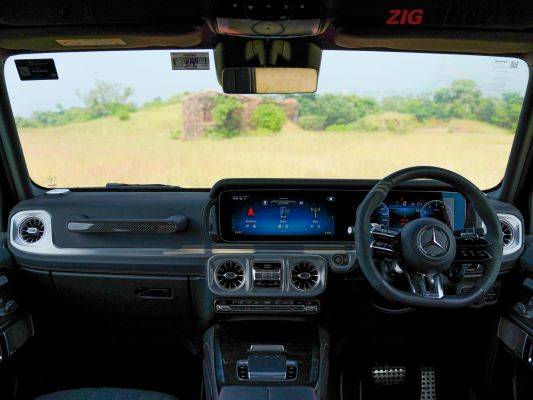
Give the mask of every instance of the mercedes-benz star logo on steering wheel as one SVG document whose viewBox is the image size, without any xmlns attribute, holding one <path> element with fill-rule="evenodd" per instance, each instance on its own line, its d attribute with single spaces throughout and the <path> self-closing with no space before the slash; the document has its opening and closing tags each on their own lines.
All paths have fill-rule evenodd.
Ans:
<svg viewBox="0 0 533 400">
<path fill-rule="evenodd" d="M 418 246 L 421 251 L 426 255 L 432 257 L 438 257 L 446 253 L 449 247 L 449 242 L 448 238 L 446 234 L 441 228 L 433 226 L 434 227 L 427 227 L 421 231 L 418 237 Z"/>
</svg>

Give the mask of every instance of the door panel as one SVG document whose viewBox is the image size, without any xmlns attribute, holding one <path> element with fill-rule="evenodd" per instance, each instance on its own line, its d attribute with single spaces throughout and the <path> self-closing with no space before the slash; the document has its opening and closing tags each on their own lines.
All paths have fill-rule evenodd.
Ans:
<svg viewBox="0 0 533 400">
<path fill-rule="evenodd" d="M 22 306 L 10 272 L 10 267 L 12 263 L 11 257 L 3 242 L 0 248 L 0 398 L 9 400 L 14 398 L 16 389 L 17 366 L 16 362 L 17 356 L 21 348 L 33 337 L 34 333 L 33 321 L 30 314 Z"/>
<path fill-rule="evenodd" d="M 498 344 L 496 348 L 495 361 L 492 375 L 491 392 L 493 398 L 507 398 L 515 400 L 530 399 L 533 392 L 533 237 L 529 235 L 526 239 L 526 248 L 520 260 L 516 281 L 516 286 L 515 294 L 504 316 L 500 318 L 497 334 Z"/>
</svg>

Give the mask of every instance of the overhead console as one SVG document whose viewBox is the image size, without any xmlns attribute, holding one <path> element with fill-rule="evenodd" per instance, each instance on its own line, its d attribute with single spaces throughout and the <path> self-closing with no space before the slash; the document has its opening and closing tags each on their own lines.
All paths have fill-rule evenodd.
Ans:
<svg viewBox="0 0 533 400">
<path fill-rule="evenodd" d="M 217 33 L 235 36 L 258 37 L 292 37 L 317 35 L 323 31 L 324 26 L 325 6 L 318 0 L 223 0 L 214 2 L 215 28 Z"/>
</svg>

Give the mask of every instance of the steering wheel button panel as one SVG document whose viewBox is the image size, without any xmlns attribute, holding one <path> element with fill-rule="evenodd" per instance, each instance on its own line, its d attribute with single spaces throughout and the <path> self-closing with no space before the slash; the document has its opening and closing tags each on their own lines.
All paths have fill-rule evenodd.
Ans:
<svg viewBox="0 0 533 400">
<path fill-rule="evenodd" d="M 456 262 L 478 262 L 487 261 L 493 257 L 487 251 L 479 249 L 473 249 L 463 248 L 458 250 L 458 253 L 456 257 Z"/>
<path fill-rule="evenodd" d="M 492 258 L 491 254 L 486 250 L 490 248 L 490 242 L 482 237 L 472 236 L 474 237 L 461 237 L 456 239 L 457 247 L 457 251 L 456 255 L 455 262 L 460 263 L 470 263 L 483 262 L 491 259 Z"/>
<path fill-rule="evenodd" d="M 382 228 L 378 226 L 374 226 L 370 232 L 374 239 L 371 244 L 371 248 L 373 249 L 375 255 L 384 258 L 395 260 L 399 257 L 401 252 L 399 239 L 400 237 L 400 231 Z"/>
</svg>

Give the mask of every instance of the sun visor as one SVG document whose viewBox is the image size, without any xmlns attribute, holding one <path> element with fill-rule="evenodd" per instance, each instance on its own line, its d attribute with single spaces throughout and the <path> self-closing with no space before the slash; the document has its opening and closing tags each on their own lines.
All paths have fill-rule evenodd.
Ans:
<svg viewBox="0 0 533 400">
<path fill-rule="evenodd" d="M 166 29 L 158 28 L 142 28 L 121 26 L 120 31 L 116 29 L 107 29 L 103 27 L 77 28 L 24 28 L 0 30 L 0 48 L 11 50 L 26 50 L 43 52 L 60 51 L 85 50 L 125 49 L 142 48 L 176 48 L 198 46 L 202 41 L 202 32 L 199 26 L 176 26 Z"/>
<path fill-rule="evenodd" d="M 449 52 L 491 54 L 520 54 L 533 52 L 533 33 L 527 32 L 493 32 L 429 29 L 398 30 L 384 29 L 354 29 L 338 27 L 335 34 L 335 44 L 341 47 L 356 49 L 384 49 L 416 51 Z"/>
</svg>

